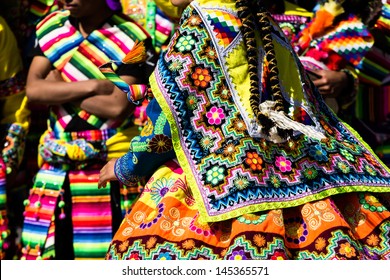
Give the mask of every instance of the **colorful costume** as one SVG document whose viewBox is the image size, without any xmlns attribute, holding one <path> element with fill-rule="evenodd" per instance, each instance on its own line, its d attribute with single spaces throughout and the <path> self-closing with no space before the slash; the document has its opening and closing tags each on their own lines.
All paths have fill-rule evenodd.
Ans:
<svg viewBox="0 0 390 280">
<path fill-rule="evenodd" d="M 23 248 L 22 259 L 47 259 L 51 258 L 80 259 L 103 259 L 107 247 L 112 237 L 112 233 L 118 225 L 116 219 L 121 220 L 124 213 L 138 193 L 138 185 L 126 186 L 112 186 L 102 191 L 96 187 L 100 168 L 109 159 L 123 155 L 129 148 L 129 139 L 135 135 L 131 117 L 122 122 L 100 118 L 70 104 L 51 107 L 48 128 L 40 138 L 38 162 L 40 167 L 29 196 L 25 203 L 26 207 L 22 238 Z M 57 11 L 50 14 L 37 25 L 37 36 L 40 48 L 56 69 L 60 71 L 65 82 L 81 81 L 89 79 L 105 79 L 97 67 L 109 61 L 116 61 L 115 68 L 120 70 L 120 62 L 136 41 L 143 41 L 148 47 L 148 54 L 154 53 L 150 37 L 145 30 L 125 15 L 117 13 L 107 20 L 101 28 L 90 33 L 85 39 L 73 23 L 68 11 Z M 148 69 L 145 64 L 135 66 L 130 75 L 146 79 L 148 75 Z M 129 72 L 122 72 L 125 76 Z"/>
<path fill-rule="evenodd" d="M 12 171 L 18 169 L 22 161 L 25 145 L 25 141 L 29 126 L 29 120 L 30 112 L 27 107 L 27 101 L 25 95 L 25 74 L 23 70 L 23 66 L 16 39 L 12 31 L 3 17 L 0 17 L 0 49 L 1 53 L 0 58 L 0 143 L 1 150 L 0 165 L 0 259 L 6 258 L 6 251 L 13 245 L 9 238 L 11 233 L 9 228 L 7 200 L 7 177 Z"/>
<path fill-rule="evenodd" d="M 284 137 L 273 130 L 266 132 L 259 122 L 251 105 L 249 69 L 246 48 L 235 2 L 231 0 L 215 1 L 198 0 L 191 3 L 184 12 L 178 28 L 150 80 L 155 106 L 149 122 L 140 135 L 145 138 L 132 139 L 128 154 L 116 161 L 115 170 L 118 179 L 124 183 L 138 180 L 140 175 L 150 178 L 141 195 L 124 219 L 109 248 L 106 259 L 237 259 L 390 259 L 390 171 L 377 157 L 370 148 L 352 128 L 342 122 L 330 111 L 306 74 L 290 43 L 276 23 L 270 19 L 272 39 L 279 67 L 278 81 L 286 108 L 284 112 L 273 111 L 273 102 L 270 98 L 270 62 L 265 52 L 265 43 L 258 40 L 259 82 L 260 95 L 259 107 L 278 127 L 292 131 L 291 137 Z M 175 150 L 177 160 L 171 156 L 171 147 Z M 144 168 L 149 170 L 147 174 L 139 172 Z M 165 131 L 167 121 L 171 132 Z M 149 158 L 145 167 L 144 158 Z"/>
</svg>

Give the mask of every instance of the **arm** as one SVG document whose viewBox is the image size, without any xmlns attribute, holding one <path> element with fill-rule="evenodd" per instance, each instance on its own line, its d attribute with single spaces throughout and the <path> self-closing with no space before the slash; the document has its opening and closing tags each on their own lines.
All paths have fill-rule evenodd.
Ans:
<svg viewBox="0 0 390 280">
<path fill-rule="evenodd" d="M 113 90 L 111 94 L 105 95 L 94 95 L 81 100 L 79 107 L 94 115 L 104 118 L 112 119 L 117 118 L 125 118 L 132 114 L 135 110 L 135 106 L 127 100 L 127 95 L 117 87 L 113 85 Z M 138 82 L 137 78 L 130 76 L 120 76 L 122 80 L 131 85 Z"/>
<path fill-rule="evenodd" d="M 28 75 L 27 80 L 26 93 L 30 103 L 38 103 L 48 105 L 57 105 L 65 103 L 72 102 L 82 109 L 101 118 L 121 118 L 129 116 L 134 111 L 134 106 L 127 101 L 126 95 L 109 81 L 105 80 L 92 79 L 84 81 L 72 82 L 67 82 L 63 81 L 58 70 L 53 70 L 50 62 L 45 56 L 36 56 L 33 60 Z M 121 78 L 130 84 L 137 82 L 137 78 L 130 76 L 121 76 Z"/>
<path fill-rule="evenodd" d="M 44 56 L 36 56 L 32 61 L 27 77 L 26 92 L 29 102 L 50 105 L 57 105 L 98 94 L 108 94 L 112 92 L 114 87 L 109 81 L 92 79 L 91 80 L 75 82 L 64 82 L 57 71 L 58 70 L 52 70 L 51 62 Z"/>
<path fill-rule="evenodd" d="M 134 137 L 131 142 L 129 151 L 123 156 L 117 159 L 111 159 L 101 170 L 98 185 L 99 188 L 105 187 L 108 181 L 118 180 L 125 185 L 130 185 L 131 183 L 140 181 L 141 179 L 150 177 L 157 168 L 169 160 L 175 158 L 175 153 L 172 144 L 170 127 L 157 101 L 154 99 L 149 103 L 146 111 L 149 118 L 148 123 L 143 129 L 140 136 Z"/>
</svg>

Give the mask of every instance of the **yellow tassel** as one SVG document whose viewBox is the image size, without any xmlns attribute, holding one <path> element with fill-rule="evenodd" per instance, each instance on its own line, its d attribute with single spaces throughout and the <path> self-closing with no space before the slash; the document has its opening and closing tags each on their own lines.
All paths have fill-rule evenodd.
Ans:
<svg viewBox="0 0 390 280">
<path fill-rule="evenodd" d="M 335 1 L 327 1 L 323 6 L 324 9 L 332 15 L 334 16 L 332 17 L 336 17 L 339 15 L 344 13 L 345 11 L 343 7 L 342 8 L 342 4 L 344 1 L 337 2 Z"/>
<path fill-rule="evenodd" d="M 123 63 L 128 64 L 142 63 L 142 62 L 146 61 L 147 56 L 146 55 L 146 50 L 143 41 L 139 42 L 136 40 L 133 47 L 132 48 L 122 61 Z"/>
</svg>

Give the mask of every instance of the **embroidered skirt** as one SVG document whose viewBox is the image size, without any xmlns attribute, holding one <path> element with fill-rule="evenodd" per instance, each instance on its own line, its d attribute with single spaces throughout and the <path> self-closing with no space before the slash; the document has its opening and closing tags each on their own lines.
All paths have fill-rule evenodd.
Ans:
<svg viewBox="0 0 390 280">
<path fill-rule="evenodd" d="M 354 193 L 340 194 L 294 207 L 247 214 L 226 221 L 203 224 L 198 219 L 197 204 L 186 182 L 185 176 L 177 162 L 171 161 L 160 168 L 147 183 L 141 196 L 127 215 L 113 238 L 106 255 L 106 259 L 157 260 L 165 259 L 188 260 L 198 259 L 225 260 L 262 259 L 311 259 L 315 260 L 334 259 L 390 259 L 390 198 L 389 194 Z"/>
</svg>

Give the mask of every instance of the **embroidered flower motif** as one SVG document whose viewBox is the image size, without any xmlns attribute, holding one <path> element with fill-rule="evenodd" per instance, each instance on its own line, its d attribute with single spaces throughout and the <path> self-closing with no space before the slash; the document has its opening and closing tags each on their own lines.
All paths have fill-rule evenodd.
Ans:
<svg viewBox="0 0 390 280">
<path fill-rule="evenodd" d="M 317 144 L 318 145 L 311 146 L 309 150 L 309 155 L 313 157 L 315 160 L 320 161 L 326 161 L 328 160 L 327 153 L 321 146 Z"/>
<path fill-rule="evenodd" d="M 355 248 L 352 247 L 350 243 L 346 242 L 346 243 L 340 245 L 340 251 L 339 249 L 340 254 L 344 255 L 348 258 L 355 257 L 356 255 L 356 253 Z"/>
<path fill-rule="evenodd" d="M 315 242 L 315 246 L 316 250 L 320 251 L 324 249 L 326 245 L 326 242 L 324 238 L 323 237 L 319 237 Z"/>
<path fill-rule="evenodd" d="M 129 241 L 127 240 L 122 242 L 121 243 L 119 246 L 119 251 L 122 252 L 126 251 L 128 247 L 129 243 Z"/>
<path fill-rule="evenodd" d="M 172 72 L 176 72 L 180 71 L 183 67 L 183 63 L 182 61 L 178 59 L 174 59 L 168 67 Z"/>
<path fill-rule="evenodd" d="M 235 154 L 236 150 L 236 148 L 234 144 L 232 143 L 230 143 L 226 145 L 223 150 L 223 155 L 227 157 L 229 157 Z"/>
<path fill-rule="evenodd" d="M 229 90 L 224 86 L 223 86 L 220 92 L 220 95 L 222 99 L 227 100 L 229 99 L 231 95 Z"/>
<path fill-rule="evenodd" d="M 264 237 L 265 236 L 263 236 L 260 234 L 255 234 L 253 238 L 254 242 L 257 245 L 255 246 L 262 247 L 265 245 L 266 241 Z"/>
<path fill-rule="evenodd" d="M 132 253 L 131 253 L 128 259 L 131 260 L 141 260 L 141 259 L 138 252 L 134 252 Z"/>
<path fill-rule="evenodd" d="M 262 167 L 263 161 L 257 153 L 253 152 L 247 152 L 246 155 L 245 163 L 249 165 L 250 168 L 254 171 L 258 170 L 258 171 L 262 170 Z"/>
<path fill-rule="evenodd" d="M 345 162 L 341 162 L 341 161 L 337 163 L 337 167 L 344 173 L 347 174 L 345 173 L 349 173 L 350 169 L 350 168 Z"/>
<path fill-rule="evenodd" d="M 355 161 L 354 157 L 350 152 L 345 149 L 340 149 L 341 154 L 349 161 L 353 161 L 351 162 Z"/>
<path fill-rule="evenodd" d="M 291 151 L 296 151 L 297 147 L 298 146 L 296 141 L 290 140 L 289 139 L 286 143 L 286 148 Z"/>
<path fill-rule="evenodd" d="M 223 167 L 215 166 L 206 172 L 206 181 L 212 184 L 213 185 L 217 185 L 219 182 L 224 180 L 224 173 L 225 169 Z"/>
<path fill-rule="evenodd" d="M 172 260 L 172 258 L 170 254 L 168 253 L 170 252 L 166 252 L 162 253 L 159 253 L 159 254 L 157 258 L 157 260 Z"/>
<path fill-rule="evenodd" d="M 260 146 L 263 152 L 268 152 L 270 151 L 272 146 L 269 143 L 266 139 L 262 138 L 260 141 Z"/>
<path fill-rule="evenodd" d="M 150 237 L 146 243 L 146 247 L 149 249 L 153 248 L 155 246 L 157 239 L 156 237 Z"/>
<path fill-rule="evenodd" d="M 271 256 L 271 260 L 286 260 L 287 258 L 286 254 L 283 252 L 277 252 L 279 251 L 275 252 L 273 256 Z"/>
<path fill-rule="evenodd" d="M 306 168 L 303 172 L 303 173 L 306 178 L 311 180 L 317 177 L 318 173 L 318 172 L 315 168 L 311 167 L 310 168 Z"/>
<path fill-rule="evenodd" d="M 370 175 L 375 176 L 377 173 L 375 169 L 370 165 L 365 165 L 365 169 Z"/>
<path fill-rule="evenodd" d="M 249 182 L 247 178 L 239 175 L 240 176 L 238 176 L 233 180 L 233 184 L 237 189 L 242 190 L 246 188 L 249 184 Z"/>
<path fill-rule="evenodd" d="M 209 59 L 214 60 L 217 58 L 217 53 L 214 48 L 213 48 L 209 46 L 210 47 L 207 47 L 205 51 L 206 55 Z"/>
<path fill-rule="evenodd" d="M 206 136 L 200 140 L 200 145 L 201 145 L 203 149 L 207 150 L 211 148 L 214 144 L 214 138 L 213 140 L 210 136 Z"/>
<path fill-rule="evenodd" d="M 244 121 L 241 119 L 235 118 L 232 123 L 233 125 L 234 130 L 236 130 L 238 132 L 244 132 L 246 130 L 246 126 Z"/>
<path fill-rule="evenodd" d="M 172 145 L 172 139 L 167 136 L 162 134 L 158 134 L 153 137 L 148 144 L 149 148 L 154 152 L 159 154 L 167 152 L 171 150 L 172 150 L 173 146 Z"/>
<path fill-rule="evenodd" d="M 209 124 L 214 125 L 220 125 L 222 121 L 225 117 L 225 115 L 222 108 L 218 108 L 214 106 L 210 109 L 210 111 L 206 113 L 206 116 L 208 119 Z"/>
<path fill-rule="evenodd" d="M 196 97 L 193 95 L 189 95 L 186 101 L 186 103 L 188 107 L 190 110 L 194 110 L 197 106 L 198 101 Z"/>
<path fill-rule="evenodd" d="M 203 69 L 197 66 L 194 72 L 191 76 L 194 81 L 195 86 L 201 87 L 202 88 L 207 88 L 212 78 L 210 74 L 208 69 Z"/>
<path fill-rule="evenodd" d="M 194 240 L 190 239 L 189 240 L 185 240 L 182 245 L 183 248 L 187 250 L 190 250 L 194 248 L 195 247 L 195 243 Z"/>
<path fill-rule="evenodd" d="M 157 205 L 161 200 L 168 192 L 173 185 L 174 184 L 174 180 L 172 179 L 168 180 L 168 179 L 164 177 L 155 181 L 154 181 L 150 189 L 150 193 L 152 200 L 156 202 Z"/>
<path fill-rule="evenodd" d="M 372 234 L 368 236 L 367 240 L 367 244 L 369 244 L 371 246 L 377 246 L 379 244 L 379 240 L 380 241 L 378 236 L 374 234 Z"/>
<path fill-rule="evenodd" d="M 273 186 L 277 188 L 280 187 L 281 183 L 280 179 L 275 175 L 271 175 L 270 177 L 270 181 Z"/>
<path fill-rule="evenodd" d="M 175 47 L 179 52 L 190 51 L 192 50 L 196 42 L 190 35 L 186 35 L 188 36 L 183 36 L 179 38 L 175 46 Z"/>
<path fill-rule="evenodd" d="M 286 158 L 282 156 L 278 156 L 277 158 L 276 156 L 276 160 L 275 162 L 276 166 L 280 169 L 280 171 L 284 173 L 284 172 L 288 172 L 292 170 L 291 165 L 291 161 L 287 160 Z"/>
<path fill-rule="evenodd" d="M 238 251 L 234 251 L 230 257 L 229 256 L 229 260 L 245 260 L 248 258 L 245 255 L 245 254 L 244 250 L 240 250 Z"/>
<path fill-rule="evenodd" d="M 202 22 L 200 17 L 195 15 L 193 15 L 189 17 L 188 21 L 189 25 L 193 26 L 197 26 L 198 25 Z"/>
</svg>

